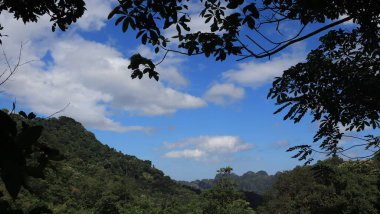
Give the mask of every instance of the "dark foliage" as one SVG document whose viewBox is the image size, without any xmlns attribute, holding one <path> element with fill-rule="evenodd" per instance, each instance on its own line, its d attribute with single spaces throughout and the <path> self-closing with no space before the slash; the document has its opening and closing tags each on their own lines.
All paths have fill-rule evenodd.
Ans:
<svg viewBox="0 0 380 214">
<path fill-rule="evenodd" d="M 44 170 L 48 165 L 50 160 L 61 160 L 62 157 L 58 151 L 49 147 L 46 144 L 38 142 L 39 137 L 40 138 L 43 127 L 39 125 L 29 125 L 28 122 L 35 120 L 35 115 L 31 113 L 27 115 L 22 110 L 19 115 L 8 114 L 3 111 L 0 111 L 0 162 L 0 172 L 1 178 L 5 185 L 7 192 L 14 198 L 16 198 L 22 186 L 28 188 L 25 181 L 28 177 L 40 178 L 44 178 Z M 11 117 L 18 118 L 15 120 Z"/>
<path fill-rule="evenodd" d="M 108 18 L 116 18 L 115 25 L 121 25 L 123 32 L 134 32 L 143 44 L 152 46 L 158 54 L 162 49 L 165 53 L 163 60 L 169 52 L 188 55 L 198 55 L 213 56 L 216 61 L 224 61 L 229 55 L 238 56 L 240 60 L 252 57 L 258 58 L 269 57 L 296 43 L 329 29 L 326 35 L 320 38 L 322 45 L 308 55 L 307 61 L 291 68 L 275 81 L 268 97 L 275 99 L 280 107 L 276 114 L 288 107 L 290 108 L 284 119 L 289 119 L 299 122 L 306 113 L 310 112 L 316 121 L 320 122 L 320 128 L 314 137 L 315 142 L 321 140 L 320 147 L 330 155 L 334 155 L 345 150 L 337 145 L 342 136 L 337 126 L 342 126 L 351 131 L 361 131 L 367 127 L 379 128 L 379 115 L 380 105 L 379 101 L 380 79 L 379 71 L 380 45 L 380 0 L 363 0 L 265 0 L 261 1 L 225 0 L 199 1 L 204 5 L 199 15 L 210 28 L 207 32 L 192 32 L 188 25 L 191 21 L 189 14 L 189 0 L 151 1 L 143 0 L 139 1 L 119 0 L 119 3 L 110 14 Z M 131 58 L 132 78 L 141 77 L 146 73 L 158 80 L 158 74 L 155 70 L 157 64 L 139 55 L 135 55 Z M 264 33 L 263 26 L 270 26 L 280 34 L 279 27 L 286 22 L 298 23 L 299 32 L 279 42 Z M 307 145 L 291 149 L 300 149 L 300 153 L 295 156 L 310 163 L 311 159 L 306 159 L 312 151 Z M 336 30 L 336 27 L 350 20 L 356 24 L 351 31 Z M 167 38 L 163 32 L 171 27 L 176 29 L 175 37 Z M 370 147 L 378 147 L 380 141 L 373 141 L 377 137 L 364 139 Z M 319 24 L 320 28 L 305 28 L 313 24 Z M 178 47 L 170 46 L 170 41 L 177 41 Z"/>
<path fill-rule="evenodd" d="M 85 8 L 85 4 L 83 0 L 54 0 L 56 1 L 48 0 L 29 1 L 17 0 L 0 0 L 0 13 L 6 11 L 12 14 L 16 20 L 21 19 L 24 23 L 33 22 L 37 22 L 40 17 L 46 14 L 50 16 L 50 20 L 53 24 L 52 25 L 52 31 L 55 31 L 57 25 L 62 31 L 66 30 L 68 26 L 74 22 L 84 14 Z M 3 25 L 2 27 L 0 23 L 0 30 L 3 30 Z M 0 35 L 0 37 L 5 35 Z"/>
<path fill-rule="evenodd" d="M 282 106 L 275 112 L 277 113 L 288 107 L 290 108 L 283 119 L 291 119 L 297 124 L 308 111 L 313 115 L 314 121 L 319 121 L 319 129 L 314 138 L 314 142 L 322 140 L 320 147 L 334 155 L 341 153 L 344 149 L 337 146 L 343 136 L 345 131 L 362 131 L 367 128 L 380 129 L 380 52 L 379 46 L 373 47 L 365 38 L 364 34 L 357 30 L 346 32 L 342 30 L 333 30 L 321 39 L 321 45 L 307 56 L 307 62 L 298 64 L 285 71 L 282 77 L 277 78 L 273 83 L 273 87 L 267 96 L 277 100 L 276 104 Z M 380 142 L 376 136 L 365 136 L 366 149 L 375 147 L 377 151 Z M 302 154 L 309 154 L 313 151 L 306 147 L 296 149 L 309 149 Z M 307 156 L 300 156 L 304 160 Z M 344 126 L 345 130 L 339 128 Z"/>
</svg>

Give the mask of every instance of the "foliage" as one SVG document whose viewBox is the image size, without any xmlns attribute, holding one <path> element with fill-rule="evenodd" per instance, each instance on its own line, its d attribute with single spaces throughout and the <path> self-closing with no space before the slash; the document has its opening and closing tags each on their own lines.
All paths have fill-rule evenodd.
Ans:
<svg viewBox="0 0 380 214">
<path fill-rule="evenodd" d="M 342 30 L 333 30 L 320 39 L 322 44 L 308 55 L 307 62 L 297 64 L 284 72 L 283 76 L 278 78 L 273 83 L 273 87 L 267 96 L 277 100 L 276 104 L 281 106 L 276 113 L 288 107 L 291 107 L 283 119 L 292 119 L 295 123 L 299 122 L 304 115 L 309 111 L 313 114 L 314 121 L 320 121 L 318 131 L 314 137 L 314 142 L 322 140 L 320 147 L 334 154 L 340 153 L 343 149 L 338 146 L 339 141 L 344 136 L 344 132 L 353 131 L 362 131 L 367 128 L 371 128 L 375 129 L 380 128 L 380 93 L 380 77 L 379 73 L 380 67 L 380 62 L 378 59 L 380 55 L 379 48 L 373 47 L 372 41 L 367 41 L 363 33 L 358 30 L 354 30 L 351 32 L 346 32 Z M 367 149 L 373 147 L 378 149 L 380 141 L 372 136 L 366 136 L 366 142 Z M 344 130 L 339 128 L 344 126 Z"/>
<path fill-rule="evenodd" d="M 228 178 L 232 171 L 232 167 L 227 167 L 225 168 L 221 168 L 218 172 L 221 177 L 218 181 L 216 185 L 212 188 L 203 192 L 202 195 L 205 200 L 203 207 L 203 214 L 228 214 L 232 213 L 241 214 L 254 214 L 255 212 L 249 207 L 249 203 L 244 199 L 242 194 L 236 190 L 236 186 L 234 182 Z"/>
<path fill-rule="evenodd" d="M 109 15 L 109 20 L 116 15 L 115 25 L 121 25 L 123 33 L 129 30 L 136 32 L 136 38 L 141 38 L 141 43 L 153 46 L 157 54 L 161 50 L 175 52 L 190 55 L 203 54 L 207 57 L 213 55 L 216 60 L 224 61 L 228 55 L 235 55 L 245 57 L 255 57 L 260 58 L 272 55 L 292 44 L 307 38 L 322 31 L 343 23 L 352 19 L 359 25 L 358 30 L 364 34 L 364 38 L 368 41 L 379 36 L 376 31 L 379 13 L 379 2 L 375 0 L 365 1 L 316 1 L 294 0 L 290 1 L 266 0 L 255 2 L 240 0 L 226 0 L 200 1 L 203 7 L 199 15 L 204 19 L 205 24 L 210 23 L 208 32 L 192 32 L 188 24 L 192 22 L 189 13 L 190 0 L 175 0 L 165 1 L 161 0 L 151 1 L 143 1 L 119 0 L 119 3 Z M 288 21 L 297 21 L 302 27 L 299 33 L 293 38 L 280 42 L 273 42 L 260 31 L 261 26 L 273 23 L 278 31 L 279 24 Z M 306 25 L 314 23 L 324 23 L 330 20 L 338 20 L 337 22 L 327 25 L 304 36 L 301 36 Z M 260 39 L 254 40 L 250 34 L 258 33 L 261 38 L 273 44 L 275 48 L 267 49 L 260 45 Z M 163 32 L 171 27 L 176 29 L 175 36 L 168 38 Z M 252 43 L 259 47 L 262 53 L 255 53 L 254 48 L 248 48 L 247 42 Z M 170 49 L 168 43 L 174 41 L 179 42 L 178 49 Z M 348 17 L 339 21 L 339 17 L 344 15 Z M 377 45 L 376 41 L 372 41 L 372 45 Z"/>
<path fill-rule="evenodd" d="M 55 30 L 57 26 L 64 32 L 68 26 L 74 22 L 84 14 L 85 8 L 85 2 L 82 0 L 71 1 L 63 0 L 57 0 L 53 1 L 49 0 L 29 1 L 19 1 L 21 0 L 14 1 L 6 0 L 2 0 L 0 4 L 0 13 L 6 11 L 12 14 L 16 20 L 21 19 L 24 23 L 33 22 L 37 22 L 40 17 L 46 14 L 50 16 L 50 21 L 53 22 L 52 27 L 52 31 L 56 31 Z M 2 27 L 0 23 L 0 30 L 3 30 L 3 25 Z M 0 37 L 5 35 L 0 35 Z"/>
<path fill-rule="evenodd" d="M 0 197 L 0 207 L 9 210 L 3 213 L 17 212 L 22 213 L 29 213 L 33 210 L 42 210 L 47 207 L 54 213 L 176 213 L 192 213 L 192 211 L 200 210 L 200 203 L 199 196 L 195 191 L 177 184 L 159 170 L 155 169 L 150 161 L 142 161 L 133 156 L 125 155 L 112 149 L 96 140 L 93 134 L 85 130 L 81 124 L 68 117 L 47 119 L 35 118 L 31 121 L 31 127 L 40 126 L 45 128 L 37 142 L 60 151 L 64 158 L 60 161 L 51 160 L 49 165 L 43 169 L 44 179 L 28 176 L 15 201 L 4 191 L 4 196 Z M 14 119 L 17 123 L 21 123 L 22 118 L 19 116 Z M 0 183 L 0 191 L 5 189 L 5 183 Z"/>
<path fill-rule="evenodd" d="M 275 181 L 278 175 L 269 175 L 264 171 L 253 172 L 249 171 L 240 176 L 233 173 L 229 174 L 228 178 L 235 182 L 237 189 L 244 192 L 253 192 L 260 195 L 264 194 L 267 190 Z M 216 185 L 221 177 L 221 174 L 217 174 L 214 179 L 207 179 L 197 180 L 189 182 L 183 181 L 179 181 L 179 183 L 198 189 L 202 190 L 209 189 Z"/>
<path fill-rule="evenodd" d="M 39 143 L 38 140 L 40 138 L 43 127 L 39 125 L 29 125 L 28 122 L 34 120 L 36 116 L 34 113 L 27 114 L 22 111 L 18 115 L 8 114 L 3 111 L 0 111 L 0 142 L 0 170 L 1 178 L 5 185 L 6 189 L 12 198 L 16 198 L 22 186 L 29 188 L 26 184 L 26 179 L 30 176 L 36 178 L 44 178 L 44 170 L 48 165 L 50 160 L 60 160 L 61 156 L 57 150 L 51 148 L 43 143 Z M 16 122 L 12 117 L 17 118 Z"/>
<path fill-rule="evenodd" d="M 277 181 L 268 192 L 266 195 L 264 204 L 258 210 L 259 213 L 353 213 L 379 213 L 380 188 L 378 186 L 380 171 L 375 159 L 363 161 L 346 161 L 336 158 L 332 158 L 319 162 L 313 166 L 297 167 L 291 171 L 285 172 L 280 175 Z"/>
<path fill-rule="evenodd" d="M 199 15 L 210 28 L 204 32 L 195 32 L 189 27 L 191 22 L 190 12 L 194 6 L 189 0 L 152 1 L 146 0 L 137 1 L 119 0 L 119 3 L 109 15 L 109 19 L 115 17 L 115 25 L 121 25 L 123 32 L 134 32 L 142 44 L 151 46 L 157 53 L 164 51 L 163 61 L 169 52 L 188 55 L 198 55 L 213 56 L 216 61 L 223 61 L 229 56 L 236 56 L 241 60 L 253 57 L 258 58 L 269 57 L 283 50 L 287 47 L 324 31 L 330 30 L 326 35 L 320 38 L 322 45 L 309 53 L 307 61 L 296 65 L 286 71 L 283 76 L 274 81 L 268 97 L 275 99 L 280 107 L 276 113 L 290 107 L 284 118 L 299 122 L 308 111 L 319 124 L 319 129 L 314 137 L 314 141 L 322 141 L 320 147 L 332 156 L 342 150 L 337 145 L 343 134 L 337 127 L 341 126 L 351 131 L 361 131 L 368 127 L 379 128 L 379 94 L 380 78 L 379 74 L 380 40 L 380 2 L 376 0 L 339 0 L 335 1 L 321 0 L 264 0 L 260 1 L 224 0 L 200 1 L 202 7 Z M 131 56 L 132 78 L 141 77 L 146 73 L 158 80 L 158 73 L 154 70 L 161 61 L 155 64 L 151 60 L 138 55 Z M 291 22 L 298 31 L 295 35 L 286 35 L 285 39 L 278 41 L 281 25 Z M 347 21 L 353 21 L 355 25 L 351 30 L 335 29 Z M 300 148 L 301 155 L 296 156 L 305 159 L 312 151 L 306 146 Z M 380 141 L 373 141 L 367 138 L 367 145 L 378 147 Z M 171 37 L 166 36 L 169 29 L 174 29 L 175 35 Z M 272 37 L 267 32 L 272 33 L 277 31 L 279 35 Z M 314 27 L 306 28 L 314 23 Z M 267 29 L 272 26 L 272 31 Z"/>
</svg>

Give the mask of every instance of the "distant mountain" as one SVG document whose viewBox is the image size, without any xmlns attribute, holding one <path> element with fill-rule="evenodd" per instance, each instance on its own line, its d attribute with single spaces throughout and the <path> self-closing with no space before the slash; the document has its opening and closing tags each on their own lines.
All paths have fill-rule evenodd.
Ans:
<svg viewBox="0 0 380 214">
<path fill-rule="evenodd" d="M 249 171 L 240 176 L 232 173 L 230 176 L 231 179 L 235 181 L 238 189 L 245 192 L 253 192 L 257 194 L 262 195 L 269 189 L 276 180 L 280 173 L 276 173 L 275 175 L 270 175 L 265 171 L 261 171 L 255 172 Z M 189 186 L 193 188 L 203 190 L 212 188 L 216 183 L 220 176 L 217 174 L 214 179 L 207 179 L 197 180 L 189 182 L 185 181 L 177 181 L 181 184 Z"/>
<path fill-rule="evenodd" d="M 172 180 L 161 171 L 155 168 L 150 161 L 141 160 L 133 156 L 123 154 L 99 142 L 92 133 L 88 131 L 79 123 L 69 117 L 62 117 L 58 119 L 54 118 L 46 120 L 37 118 L 31 122 L 35 125 L 41 125 L 45 128 L 39 141 L 48 145 L 52 148 L 58 149 L 60 153 L 64 155 L 64 160 L 51 162 L 51 166 L 44 171 L 46 179 L 28 179 L 27 184 L 29 191 L 22 189 L 16 201 L 12 201 L 7 193 L 0 178 L 0 214 L 12 212 L 1 210 L 8 202 L 16 210 L 26 213 L 35 208 L 40 208 L 38 213 L 51 213 L 40 211 L 49 209 L 56 213 L 179 213 L 189 213 L 197 206 L 199 195 L 196 191 L 178 184 Z"/>
</svg>

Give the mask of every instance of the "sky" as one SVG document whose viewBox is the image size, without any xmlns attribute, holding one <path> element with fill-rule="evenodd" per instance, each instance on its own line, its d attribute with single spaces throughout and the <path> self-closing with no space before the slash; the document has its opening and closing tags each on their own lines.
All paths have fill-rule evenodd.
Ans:
<svg viewBox="0 0 380 214">
<path fill-rule="evenodd" d="M 217 169 L 227 166 L 233 167 L 235 173 L 264 170 L 271 174 L 292 168 L 303 163 L 291 158 L 292 154 L 284 151 L 291 146 L 311 143 L 319 124 L 311 123 L 309 115 L 297 125 L 290 121 L 282 121 L 283 114 L 276 115 L 272 114 L 277 108 L 274 101 L 266 98 L 269 89 L 274 77 L 281 75 L 283 70 L 305 59 L 308 51 L 318 45 L 317 39 L 313 38 L 290 47 L 268 59 L 249 59 L 238 61 L 232 57 L 223 62 L 216 62 L 212 59 L 201 56 L 189 57 L 170 53 L 157 69 L 161 80 L 157 82 L 148 78 L 133 81 L 130 77 L 131 71 L 127 69 L 130 56 L 136 52 L 156 62 L 160 61 L 162 55 L 155 55 L 150 47 L 141 45 L 139 40 L 134 39 L 134 33 L 122 33 L 121 28 L 114 26 L 114 20 L 108 21 L 107 16 L 112 9 L 113 1 L 87 0 L 87 12 L 65 32 L 51 32 L 51 24 L 48 17 L 44 16 L 38 22 L 25 25 L 8 14 L 1 13 L 0 22 L 5 27 L 1 34 L 9 35 L 2 38 L 4 52 L 12 65 L 16 65 L 21 45 L 21 62 L 28 62 L 20 67 L 15 75 L 2 86 L 0 96 L 1 108 L 11 108 L 13 100 L 17 102 L 17 110 L 32 111 L 42 117 L 46 117 L 64 108 L 56 117 L 63 115 L 71 117 L 80 122 L 102 142 L 124 153 L 146 160 L 151 160 L 155 167 L 176 180 L 190 180 L 214 177 Z M 206 30 L 208 26 L 203 23 L 200 17 L 193 15 L 192 29 Z M 296 29 L 290 25 L 284 25 L 282 31 L 290 34 Z M 200 7 L 195 4 L 191 7 L 191 13 L 197 14 Z M 1 63 L 2 69 L 6 69 L 4 54 Z M 323 157 L 317 155 L 313 158 L 319 159 Z M 170 29 L 165 35 L 171 35 Z"/>
</svg>

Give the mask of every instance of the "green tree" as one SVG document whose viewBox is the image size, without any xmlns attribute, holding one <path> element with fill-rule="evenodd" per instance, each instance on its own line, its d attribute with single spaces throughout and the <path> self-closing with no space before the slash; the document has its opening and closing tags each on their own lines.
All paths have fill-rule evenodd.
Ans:
<svg viewBox="0 0 380 214">
<path fill-rule="evenodd" d="M 218 180 L 216 185 L 212 189 L 206 190 L 202 193 L 202 197 L 204 198 L 203 213 L 208 214 L 228 214 L 232 213 L 239 214 L 253 214 L 255 213 L 253 209 L 249 207 L 249 202 L 245 201 L 242 194 L 236 190 L 236 185 L 229 177 L 233 169 L 230 167 L 225 167 L 227 168 L 222 168 L 217 171 L 220 175 L 220 179 Z"/>
<path fill-rule="evenodd" d="M 299 122 L 306 113 L 311 113 L 315 121 L 319 123 L 319 129 L 314 138 L 315 142 L 320 142 L 320 147 L 329 154 L 343 153 L 344 149 L 339 147 L 337 143 L 344 135 L 337 127 L 342 126 L 351 131 L 361 131 L 367 128 L 377 129 L 380 127 L 379 114 L 380 107 L 379 98 L 380 77 L 379 72 L 380 42 L 380 2 L 376 0 L 267 0 L 258 1 L 236 0 L 225 0 L 199 1 L 203 6 L 199 15 L 210 28 L 204 32 L 192 32 L 189 26 L 192 20 L 190 14 L 192 4 L 187 0 L 142 0 L 138 1 L 126 0 L 119 0 L 119 3 L 109 15 L 109 19 L 115 17 L 115 24 L 121 26 L 123 32 L 133 32 L 142 43 L 150 46 L 158 53 L 163 51 L 163 61 L 169 51 L 190 56 L 197 55 L 212 56 L 218 61 L 223 61 L 229 56 L 234 56 L 240 59 L 270 57 L 291 45 L 309 38 L 325 31 L 330 31 L 320 38 L 322 45 L 309 53 L 306 62 L 293 66 L 274 82 L 268 97 L 275 99 L 280 107 L 276 113 L 289 109 L 284 118 Z M 145 73 L 151 78 L 158 80 L 160 76 L 155 67 L 162 61 L 155 63 L 139 54 L 132 55 L 129 67 L 132 71 L 132 78 L 142 78 Z M 280 30 L 282 25 L 289 22 L 299 29 L 294 35 L 281 36 Z M 367 149 L 371 147 L 378 151 L 380 140 L 374 136 L 365 137 L 364 147 Z M 300 149 L 300 158 L 304 159 L 313 152 L 308 144 L 293 149 Z M 355 23 L 352 29 L 336 29 L 349 20 Z M 164 32 L 170 28 L 175 28 L 175 35 L 169 38 Z M 273 38 L 273 32 L 279 32 Z M 271 27 L 272 31 L 267 30 Z"/>
<path fill-rule="evenodd" d="M 290 171 L 281 174 L 278 179 L 265 196 L 265 202 L 258 210 L 259 213 L 314 213 L 318 214 L 329 213 L 379 213 L 378 200 L 380 196 L 380 191 L 377 185 L 377 180 L 380 173 L 378 166 L 376 166 L 375 159 L 360 161 L 344 161 L 338 158 L 331 158 L 324 161 L 321 161 L 312 166 L 297 167 Z"/>
</svg>

